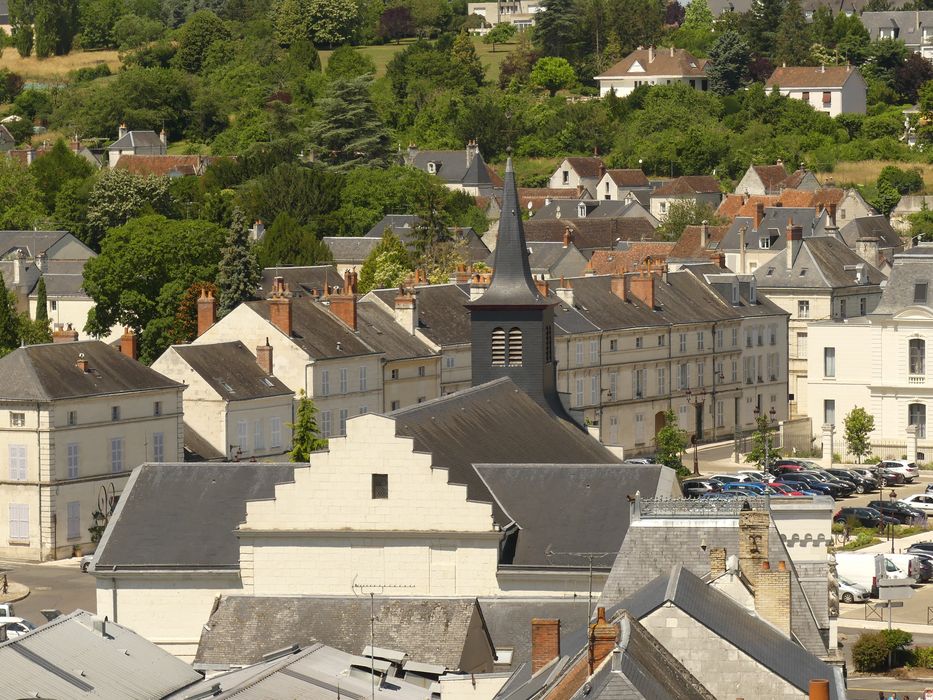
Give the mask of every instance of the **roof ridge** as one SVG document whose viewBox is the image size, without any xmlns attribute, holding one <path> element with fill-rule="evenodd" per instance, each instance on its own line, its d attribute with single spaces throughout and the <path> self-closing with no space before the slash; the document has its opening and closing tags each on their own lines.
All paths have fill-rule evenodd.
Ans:
<svg viewBox="0 0 933 700">
<path fill-rule="evenodd" d="M 383 415 L 394 417 L 406 415 L 432 405 L 445 402 L 485 390 L 496 385 L 506 383 L 512 383 L 510 377 L 501 377 L 478 385 L 464 388 L 452 393 L 441 396 L 416 404 L 389 412 Z"/>
</svg>

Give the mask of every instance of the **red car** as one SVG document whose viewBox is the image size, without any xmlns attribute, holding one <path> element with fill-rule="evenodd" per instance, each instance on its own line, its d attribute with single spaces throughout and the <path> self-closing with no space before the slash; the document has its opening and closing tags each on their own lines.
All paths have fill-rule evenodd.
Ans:
<svg viewBox="0 0 933 700">
<path fill-rule="evenodd" d="M 802 492 L 796 490 L 792 487 L 786 484 L 778 482 L 773 482 L 768 485 L 773 489 L 778 491 L 780 496 L 805 496 Z"/>
</svg>

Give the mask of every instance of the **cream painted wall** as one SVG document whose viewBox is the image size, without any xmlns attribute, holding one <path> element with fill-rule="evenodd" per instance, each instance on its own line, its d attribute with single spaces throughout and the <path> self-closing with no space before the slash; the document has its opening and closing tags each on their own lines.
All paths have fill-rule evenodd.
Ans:
<svg viewBox="0 0 933 700">
<path fill-rule="evenodd" d="M 435 355 L 421 358 L 388 361 L 384 366 L 384 404 L 382 410 L 386 412 L 393 410 L 394 402 L 398 402 L 397 408 L 403 408 L 441 396 L 441 356 Z M 397 378 L 393 379 L 393 372 L 397 372 Z"/>
<path fill-rule="evenodd" d="M 94 306 L 94 302 L 88 297 L 65 297 L 50 295 L 48 297 L 49 302 L 56 302 L 56 310 L 48 309 L 49 320 L 53 325 L 58 323 L 67 324 L 72 324 L 72 328 L 79 333 L 79 340 L 96 339 L 84 331 L 89 312 Z M 123 334 L 123 328 L 118 325 L 114 325 L 106 336 L 99 338 L 101 341 L 109 343 L 118 339 Z M 30 318 L 35 319 L 36 307 L 36 297 L 29 297 L 29 312 Z"/>
<path fill-rule="evenodd" d="M 548 187 L 551 188 L 575 188 L 581 185 L 585 184 L 569 162 L 565 158 L 550 177 Z M 564 180 L 564 172 L 567 172 L 567 181 Z"/>
<path fill-rule="evenodd" d="M 693 203 L 702 204 L 707 204 L 715 210 L 721 202 L 723 196 L 719 193 L 700 193 L 691 195 L 680 195 L 665 197 L 652 195 L 650 199 L 649 208 L 650 213 L 657 219 L 663 222 L 666 218 L 673 204 Z"/>
</svg>

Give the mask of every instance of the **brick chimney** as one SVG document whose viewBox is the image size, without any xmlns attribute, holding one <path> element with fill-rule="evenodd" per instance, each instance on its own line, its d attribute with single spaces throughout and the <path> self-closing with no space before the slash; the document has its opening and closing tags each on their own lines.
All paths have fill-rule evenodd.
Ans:
<svg viewBox="0 0 933 700">
<path fill-rule="evenodd" d="M 138 358 L 138 337 L 132 329 L 126 326 L 120 340 L 120 352 L 136 361 Z"/>
<path fill-rule="evenodd" d="M 556 619 L 548 619 L 534 618 L 531 622 L 532 627 L 531 638 L 531 654 L 532 674 L 536 673 L 546 665 L 560 656 L 560 621 Z"/>
<path fill-rule="evenodd" d="M 867 237 L 860 237 L 856 240 L 855 247 L 855 251 L 858 256 L 873 266 L 877 266 L 879 259 L 879 238 L 869 236 Z"/>
<path fill-rule="evenodd" d="M 794 262 L 802 244 L 803 231 L 801 226 L 797 226 L 793 224 L 793 220 L 789 219 L 786 229 L 787 239 L 786 253 L 787 269 L 792 270 Z"/>
<path fill-rule="evenodd" d="M 762 564 L 768 562 L 768 541 L 770 517 L 766 511 L 741 510 L 739 517 L 739 566 L 742 573 L 754 588 L 757 584 L 758 576 L 762 568 Z"/>
<path fill-rule="evenodd" d="M 700 244 L 701 250 L 705 250 L 708 244 L 709 238 L 709 229 L 707 220 L 703 220 L 701 224 L 700 231 Z"/>
<path fill-rule="evenodd" d="M 837 228 L 837 204 L 834 202 L 830 202 L 827 207 L 829 223 L 829 227 L 834 229 Z"/>
<path fill-rule="evenodd" d="M 825 679 L 812 679 L 809 684 L 809 700 L 830 700 L 829 680 Z"/>
<path fill-rule="evenodd" d="M 75 366 L 83 373 L 87 373 L 89 370 L 89 365 L 84 353 L 82 352 L 78 354 Z"/>
<path fill-rule="evenodd" d="M 544 297 L 547 297 L 549 292 L 549 283 L 542 275 L 539 279 L 535 279 L 535 284 L 539 293 Z"/>
<path fill-rule="evenodd" d="M 216 321 L 216 302 L 212 290 L 202 287 L 200 295 L 197 304 L 197 338 L 204 334 Z"/>
<path fill-rule="evenodd" d="M 331 295 L 329 299 L 330 303 L 330 311 L 352 329 L 357 331 L 357 298 L 355 292 L 355 273 L 347 269 L 344 274 L 344 283 L 340 293 Z"/>
<path fill-rule="evenodd" d="M 264 373 L 270 376 L 273 376 L 273 349 L 267 337 L 264 345 L 257 346 L 256 351 L 256 357 L 257 363 Z"/>
<path fill-rule="evenodd" d="M 566 226 L 563 233 L 563 247 L 568 248 L 572 241 L 573 237 L 571 228 L 568 226 Z"/>
<path fill-rule="evenodd" d="M 758 615 L 779 629 L 789 639 L 791 632 L 791 606 L 790 573 L 784 561 L 780 561 L 776 569 L 771 569 L 767 561 L 763 561 L 758 574 L 755 589 L 755 608 Z"/>
<path fill-rule="evenodd" d="M 710 571 L 710 577 L 717 577 L 724 574 L 726 570 L 726 548 L 714 547 L 709 549 Z"/>
<path fill-rule="evenodd" d="M 279 276 L 274 278 L 271 293 L 268 300 L 271 323 L 287 336 L 291 337 L 292 333 L 292 299 L 283 278 Z"/>
<path fill-rule="evenodd" d="M 619 634 L 619 629 L 617 625 L 606 622 L 605 607 L 597 607 L 597 621 L 589 626 L 589 671 L 591 675 L 602 662 L 615 648 Z"/>
<path fill-rule="evenodd" d="M 656 275 L 649 271 L 643 271 L 630 277 L 629 284 L 630 292 L 632 296 L 642 302 L 648 309 L 653 310 L 656 302 L 655 293 L 655 287 Z"/>
<path fill-rule="evenodd" d="M 125 123 L 121 123 L 118 128 L 118 139 L 123 138 L 129 132 Z"/>
<path fill-rule="evenodd" d="M 60 323 L 54 324 L 53 337 L 53 343 L 59 343 L 76 342 L 79 336 L 78 332 L 74 330 L 71 324 L 64 325 Z"/>
<path fill-rule="evenodd" d="M 610 289 L 613 294 L 624 301 L 628 301 L 628 279 L 624 274 L 620 275 L 613 274 L 610 279 Z"/>
<path fill-rule="evenodd" d="M 487 273 L 474 273 L 472 276 L 470 286 L 470 300 L 474 301 L 480 298 L 487 290 L 491 280 L 491 274 Z"/>
<path fill-rule="evenodd" d="M 756 232 L 760 227 L 764 217 L 764 202 L 757 202 L 755 205 L 754 228 Z"/>
</svg>

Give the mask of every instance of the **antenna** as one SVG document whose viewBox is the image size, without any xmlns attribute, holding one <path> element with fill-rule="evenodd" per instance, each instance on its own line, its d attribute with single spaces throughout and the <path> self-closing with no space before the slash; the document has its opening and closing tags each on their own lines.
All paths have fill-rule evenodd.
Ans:
<svg viewBox="0 0 933 700">
<path fill-rule="evenodd" d="M 545 551 L 545 556 L 550 564 L 554 558 L 559 556 L 582 559 L 586 559 L 588 564 L 588 576 L 589 580 L 588 599 L 586 623 L 588 625 L 592 616 L 593 574 L 593 564 L 594 560 L 617 555 L 618 551 L 608 552 L 566 552 L 554 551 L 549 544 Z"/>
<path fill-rule="evenodd" d="M 371 641 L 370 648 L 371 670 L 371 700 L 375 700 L 375 618 L 374 600 L 377 590 L 381 594 L 388 588 L 398 589 L 407 588 L 415 588 L 415 585 L 405 584 L 365 584 L 357 583 L 358 576 L 355 574 L 351 588 L 356 596 L 365 596 L 367 591 L 370 598 L 371 618 L 370 617 L 371 629 Z"/>
</svg>

